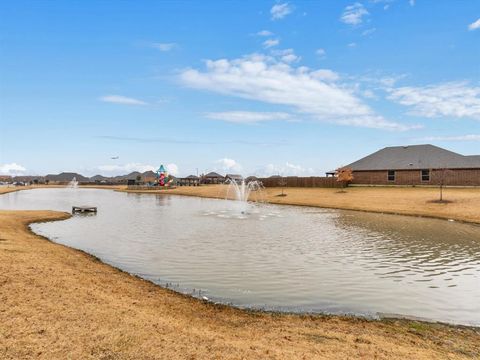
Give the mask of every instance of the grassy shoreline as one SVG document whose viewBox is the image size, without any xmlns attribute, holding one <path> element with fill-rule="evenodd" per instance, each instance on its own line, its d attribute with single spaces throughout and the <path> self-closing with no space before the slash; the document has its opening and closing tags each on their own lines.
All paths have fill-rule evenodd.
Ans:
<svg viewBox="0 0 480 360">
<path fill-rule="evenodd" d="M 433 358 L 468 359 L 480 355 L 480 330 L 467 328 L 405 320 L 388 320 L 376 321 L 338 316 L 297 315 L 255 312 L 207 303 L 160 287 L 102 263 L 86 253 L 54 243 L 31 233 L 28 228 L 28 223 L 69 218 L 68 214 L 49 211 L 0 211 L 0 226 L 2 237 L 0 244 L 0 282 L 3 291 L 0 309 L 1 333 L 5 346 L 0 348 L 0 355 L 5 358 L 137 358 L 154 359 L 168 356 L 176 358 L 324 358 L 407 358 L 428 359 Z"/>
<path fill-rule="evenodd" d="M 384 319 L 379 321 L 341 316 L 279 314 L 241 310 L 227 306 L 208 303 L 161 287 L 103 263 L 91 255 L 50 241 L 31 232 L 28 227 L 31 222 L 62 220 L 71 216 L 66 213 L 47 211 L 0 211 L 0 324 L 0 358 L 70 358 L 159 359 L 163 358 L 224 359 L 296 359 L 309 358 L 332 359 L 342 358 L 417 359 L 469 359 L 480 357 L 480 329 L 407 320 Z"/>
</svg>

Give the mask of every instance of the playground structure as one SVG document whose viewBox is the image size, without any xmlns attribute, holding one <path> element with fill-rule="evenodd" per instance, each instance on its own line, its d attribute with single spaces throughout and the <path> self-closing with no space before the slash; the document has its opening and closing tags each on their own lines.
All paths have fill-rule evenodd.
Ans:
<svg viewBox="0 0 480 360">
<path fill-rule="evenodd" d="M 156 171 L 157 185 L 162 187 L 166 186 L 170 186 L 171 182 L 172 184 L 173 179 L 170 179 L 167 171 L 163 165 L 160 165 L 159 169 Z"/>
</svg>

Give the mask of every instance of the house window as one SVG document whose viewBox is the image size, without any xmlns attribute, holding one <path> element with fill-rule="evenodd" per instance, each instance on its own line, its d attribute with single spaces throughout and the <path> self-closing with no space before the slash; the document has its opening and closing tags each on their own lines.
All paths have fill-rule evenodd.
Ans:
<svg viewBox="0 0 480 360">
<path fill-rule="evenodd" d="M 426 182 L 430 181 L 430 170 L 421 170 L 421 180 Z"/>
<path fill-rule="evenodd" d="M 392 181 L 391 182 L 395 181 L 395 171 L 393 170 L 388 170 L 388 181 Z"/>
</svg>

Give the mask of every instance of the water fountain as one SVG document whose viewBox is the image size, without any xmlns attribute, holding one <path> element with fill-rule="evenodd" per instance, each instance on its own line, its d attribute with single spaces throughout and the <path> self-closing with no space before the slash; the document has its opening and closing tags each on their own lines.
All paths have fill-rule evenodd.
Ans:
<svg viewBox="0 0 480 360">
<path fill-rule="evenodd" d="M 233 191 L 234 196 L 234 200 L 238 201 L 239 209 L 242 214 L 246 214 L 248 209 L 248 203 L 250 195 L 252 191 L 259 191 L 263 189 L 262 183 L 258 181 L 253 181 L 247 182 L 243 179 L 240 183 L 234 180 L 228 180 L 227 183 L 228 187 L 226 197 L 226 199 L 230 199 L 230 195 Z M 258 195 L 256 201 L 260 201 L 259 196 Z"/>
<path fill-rule="evenodd" d="M 76 177 L 72 177 L 74 178 L 68 183 L 67 187 L 69 188 L 76 189 L 78 186 L 78 180 L 77 182 Z"/>
</svg>

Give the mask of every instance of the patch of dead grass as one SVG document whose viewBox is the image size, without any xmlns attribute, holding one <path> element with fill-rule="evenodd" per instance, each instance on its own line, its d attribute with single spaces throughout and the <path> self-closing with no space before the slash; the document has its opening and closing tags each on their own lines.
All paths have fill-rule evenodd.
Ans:
<svg viewBox="0 0 480 360">
<path fill-rule="evenodd" d="M 104 264 L 82 252 L 50 242 L 29 232 L 27 225 L 32 222 L 68 218 L 68 214 L 45 211 L 0 211 L 0 232 L 15 252 L 0 251 L 0 335 L 1 339 L 0 358 L 11 359 L 29 358 L 42 359 L 165 359 L 313 359 L 363 358 L 374 359 L 468 359 L 480 356 L 480 330 L 401 320 L 370 321 L 348 317 L 276 314 L 240 310 L 221 305 L 206 303 L 155 285 Z"/>
</svg>

